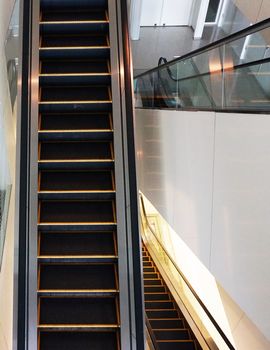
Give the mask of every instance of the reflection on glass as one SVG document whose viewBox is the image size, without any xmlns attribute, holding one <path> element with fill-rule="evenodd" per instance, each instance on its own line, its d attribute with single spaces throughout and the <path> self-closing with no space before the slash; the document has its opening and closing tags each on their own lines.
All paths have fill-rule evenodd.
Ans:
<svg viewBox="0 0 270 350">
<path fill-rule="evenodd" d="M 155 69 L 149 74 L 147 72 L 137 77 L 136 82 L 136 107 L 145 108 L 198 109 L 230 109 L 263 110 L 268 112 L 270 107 L 270 20 L 267 27 L 263 22 L 261 31 L 258 27 L 246 30 L 247 34 L 241 32 L 241 36 L 198 53 L 170 62 Z"/>
<path fill-rule="evenodd" d="M 17 85 L 18 67 L 19 45 L 19 0 L 17 0 L 14 6 L 11 18 L 6 36 L 5 45 L 5 51 L 7 66 L 7 73 L 9 85 L 11 104 L 13 109 L 16 100 L 17 94 Z"/>
<path fill-rule="evenodd" d="M 210 0 L 209 3 L 206 19 L 206 22 L 212 22 L 212 23 L 216 21 L 216 19 L 220 2 L 220 0 Z"/>
</svg>

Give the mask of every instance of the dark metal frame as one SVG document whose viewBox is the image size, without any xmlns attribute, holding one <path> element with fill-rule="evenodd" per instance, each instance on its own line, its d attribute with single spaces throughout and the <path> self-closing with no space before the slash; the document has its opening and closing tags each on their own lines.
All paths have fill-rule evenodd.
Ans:
<svg viewBox="0 0 270 350">
<path fill-rule="evenodd" d="M 28 329 L 27 325 L 28 321 L 28 251 L 29 219 L 29 213 L 28 209 L 29 203 L 29 176 L 30 170 L 29 166 L 30 152 L 30 104 L 31 84 L 30 80 L 31 54 L 31 25 L 32 9 L 30 0 L 21 0 L 20 30 L 23 34 L 21 38 L 20 67 L 19 79 L 20 87 L 18 94 L 19 98 L 18 119 L 19 128 L 18 141 L 20 144 L 18 148 L 19 152 L 17 156 L 19 163 L 17 178 L 19 180 L 18 185 L 19 189 L 18 193 L 18 230 L 17 234 L 18 256 L 14 258 L 17 263 L 15 270 L 18 274 L 15 284 L 17 291 L 14 293 L 18 300 L 15 300 L 16 312 L 14 319 L 14 342 L 17 350 L 26 350 L 28 347 L 28 340 L 26 336 Z"/>
<path fill-rule="evenodd" d="M 141 250 L 141 241 L 139 232 L 138 211 L 138 194 L 136 174 L 135 138 L 134 133 L 134 126 L 133 87 L 132 64 L 132 59 L 130 47 L 127 0 L 120 0 L 122 37 L 123 53 L 124 77 L 124 94 L 126 119 L 125 124 L 127 129 L 123 131 L 127 141 L 128 174 L 130 207 L 130 222 L 132 245 L 132 260 L 133 268 L 135 313 L 136 311 L 135 320 L 136 343 L 137 350 L 143 350 L 145 342 L 144 331 L 144 308 L 142 284 L 142 273 Z"/>
</svg>

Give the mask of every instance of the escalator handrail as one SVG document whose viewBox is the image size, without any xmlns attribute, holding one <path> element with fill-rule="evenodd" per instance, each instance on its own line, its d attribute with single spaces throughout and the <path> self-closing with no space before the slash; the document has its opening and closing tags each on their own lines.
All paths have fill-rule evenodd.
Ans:
<svg viewBox="0 0 270 350">
<path fill-rule="evenodd" d="M 174 77 L 169 66 L 166 66 L 166 69 L 168 74 L 171 79 L 172 80 L 176 82 L 180 81 L 181 79 L 180 77 L 179 79 Z M 168 61 L 165 57 L 160 57 L 158 61 L 158 66 L 165 65 L 169 62 Z M 164 64 L 162 63 L 163 61 L 164 63 Z"/>
<path fill-rule="evenodd" d="M 201 48 L 192 51 L 188 53 L 159 66 L 153 68 L 134 77 L 134 79 L 141 78 L 157 71 L 164 68 L 176 63 L 193 57 L 197 55 L 211 50 L 241 38 L 270 27 L 270 18 L 267 19 L 252 25 L 235 33 L 229 35 L 224 38 L 218 40 L 214 42 L 204 46 Z"/>
<path fill-rule="evenodd" d="M 123 73 L 119 78 L 123 85 L 121 87 L 122 92 L 121 101 L 122 107 L 125 111 L 126 119 L 122 122 L 125 127 L 125 131 L 123 126 L 123 131 L 127 142 L 124 151 L 124 156 L 127 160 L 126 179 L 128 186 L 129 204 L 126 210 L 129 214 L 129 222 L 131 234 L 132 254 L 133 284 L 134 306 L 136 313 L 135 321 L 136 343 L 136 350 L 140 350 L 144 349 L 145 335 L 144 315 L 143 310 L 143 294 L 141 274 L 141 263 L 140 258 L 141 252 L 138 216 L 137 186 L 136 171 L 135 146 L 134 126 L 133 113 L 134 115 L 133 96 L 133 81 L 131 48 L 129 32 L 128 13 L 128 0 L 115 0 L 117 10 L 118 28 L 118 34 L 121 39 L 122 53 L 122 61 L 120 60 L 123 69 Z"/>
<path fill-rule="evenodd" d="M 182 271 L 181 271 L 176 263 L 168 251 L 160 240 L 151 226 L 148 220 L 144 203 L 143 195 L 139 194 L 142 211 L 142 213 L 148 227 L 151 232 L 167 257 L 171 262 L 176 270 L 179 274 L 201 307 L 219 334 L 230 350 L 236 350 L 234 346 L 233 346 L 228 338 L 210 312 L 191 285 L 187 278 Z"/>
<path fill-rule="evenodd" d="M 191 63 L 194 69 L 198 73 L 195 75 L 190 77 L 180 78 L 175 78 L 172 73 L 170 67 L 168 66 L 165 67 L 167 71 L 169 77 L 175 82 L 177 82 L 185 80 L 195 78 L 193 77 L 199 78 L 199 80 L 206 94 L 210 101 L 212 106 L 215 107 L 216 105 L 211 95 L 208 90 L 204 81 L 202 78 L 203 75 L 201 75 L 197 67 L 193 61 L 192 59 Z M 162 65 L 162 62 L 164 62 L 164 64 L 168 63 L 168 60 L 164 57 L 160 57 L 158 62 L 158 66 Z M 160 82 L 161 80 L 161 84 L 163 84 L 163 80 L 161 78 L 158 70 L 158 78 Z"/>
</svg>

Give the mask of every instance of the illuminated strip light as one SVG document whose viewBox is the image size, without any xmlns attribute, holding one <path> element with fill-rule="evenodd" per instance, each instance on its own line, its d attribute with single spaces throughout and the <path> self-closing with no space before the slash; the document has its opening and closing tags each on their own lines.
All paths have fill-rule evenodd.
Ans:
<svg viewBox="0 0 270 350">
<path fill-rule="evenodd" d="M 58 129 L 54 130 L 40 130 L 37 132 L 41 134 L 44 133 L 71 133 L 75 132 L 84 133 L 96 133 L 113 132 L 113 130 L 111 129 L 73 129 L 67 130 Z"/>
<path fill-rule="evenodd" d="M 65 77 L 74 76 L 79 76 L 77 77 L 86 76 L 109 76 L 112 74 L 110 73 L 66 73 L 58 74 L 51 73 L 53 74 L 41 74 L 38 76 L 43 77 L 52 77 L 57 76 L 55 77 L 61 76 Z"/>
<path fill-rule="evenodd" d="M 106 103 L 112 103 L 112 100 L 98 100 L 86 101 L 82 100 L 84 101 L 40 101 L 39 104 L 85 104 Z"/>
</svg>

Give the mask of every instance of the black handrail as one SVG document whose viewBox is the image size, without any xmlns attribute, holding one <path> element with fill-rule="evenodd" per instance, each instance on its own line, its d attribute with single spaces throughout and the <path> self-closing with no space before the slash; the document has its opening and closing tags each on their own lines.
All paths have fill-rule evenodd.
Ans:
<svg viewBox="0 0 270 350">
<path fill-rule="evenodd" d="M 172 73 L 170 67 L 167 66 L 166 69 L 170 78 L 174 81 L 177 82 L 180 80 L 181 80 L 181 78 L 179 79 L 175 78 Z M 158 61 L 158 66 L 164 65 L 163 64 L 162 62 L 164 62 L 165 66 L 168 62 L 168 60 L 164 57 L 160 57 Z"/>
<path fill-rule="evenodd" d="M 199 78 L 201 84 L 210 101 L 212 106 L 215 106 L 215 103 L 211 95 L 208 90 L 206 85 L 203 79 L 201 78 L 205 75 L 210 75 L 210 73 L 209 72 L 205 73 L 200 73 L 197 67 L 193 61 L 192 59 L 191 62 L 191 63 L 194 69 L 197 73 L 196 75 L 182 78 L 175 78 L 172 73 L 170 67 L 166 66 L 166 69 L 169 77 L 175 82 L 177 82 L 195 78 Z M 162 65 L 162 62 L 166 63 L 164 64 L 168 63 L 168 60 L 166 58 L 162 57 L 160 57 L 158 61 L 158 66 Z M 162 84 L 163 84 L 163 81 L 160 76 L 158 70 L 158 77 Z"/>
<path fill-rule="evenodd" d="M 148 227 L 151 232 L 152 233 L 164 252 L 171 262 L 176 270 L 184 281 L 195 298 L 206 314 L 211 322 L 214 326 L 219 334 L 230 350 L 235 350 L 234 346 L 231 343 L 217 322 L 207 308 L 194 289 L 191 285 L 186 277 L 175 262 L 173 258 L 172 258 L 170 254 L 161 242 L 152 228 L 148 220 L 145 207 L 144 202 L 142 195 L 140 195 L 140 198 L 142 210 L 143 215 L 146 221 Z"/>
<path fill-rule="evenodd" d="M 242 30 L 227 36 L 227 37 L 220 39 L 203 47 L 192 51 L 187 54 L 183 55 L 182 56 L 172 60 L 158 67 L 154 67 L 154 68 L 147 71 L 136 76 L 135 75 L 135 79 L 142 77 L 149 74 L 153 73 L 162 68 L 168 67 L 172 64 L 179 62 L 192 57 L 198 54 L 202 54 L 203 53 L 211 50 L 220 46 L 231 42 L 259 31 L 267 28 L 270 27 L 270 18 L 267 19 L 257 23 Z"/>
<path fill-rule="evenodd" d="M 144 350 L 144 317 L 143 310 L 144 308 L 142 286 L 141 255 L 141 241 L 139 232 L 138 213 L 136 167 L 134 126 L 133 116 L 134 112 L 133 103 L 133 78 L 131 69 L 132 65 L 131 47 L 130 43 L 128 17 L 128 9 L 126 0 L 118 0 L 121 18 L 120 29 L 122 35 L 124 76 L 124 90 L 123 97 L 125 106 L 126 126 L 127 149 L 128 167 L 128 185 L 129 189 L 130 205 L 129 209 L 130 213 L 130 221 L 132 236 L 132 259 L 133 269 L 134 291 L 134 299 L 136 314 L 135 320 L 136 334 L 136 346 L 137 350 Z"/>
<path fill-rule="evenodd" d="M 31 93 L 30 80 L 30 75 L 31 39 L 31 27 L 32 1 L 22 0 L 20 7 L 21 12 L 20 17 L 21 22 L 20 25 L 21 33 L 25 33 L 20 38 L 20 61 L 21 67 L 19 77 L 20 84 L 18 97 L 19 99 L 18 106 L 18 110 L 20 121 L 20 132 L 18 136 L 18 142 L 20 142 L 20 148 L 18 157 L 19 161 L 19 170 L 20 174 L 18 188 L 19 186 L 18 201 L 18 222 L 17 243 L 18 247 L 17 258 L 17 265 L 14 269 L 18 269 L 15 279 L 15 284 L 17 288 L 17 295 L 15 295 L 15 312 L 18 311 L 14 316 L 15 322 L 14 327 L 16 327 L 15 334 L 16 350 L 26 350 L 28 347 L 26 336 L 28 329 L 27 307 L 28 291 L 28 256 L 29 252 L 28 248 L 28 238 L 29 230 L 28 223 L 29 215 L 28 211 L 29 203 L 29 198 L 28 194 L 29 186 L 29 154 L 30 150 L 29 145 L 30 133 L 30 108 L 29 97 Z"/>
</svg>

